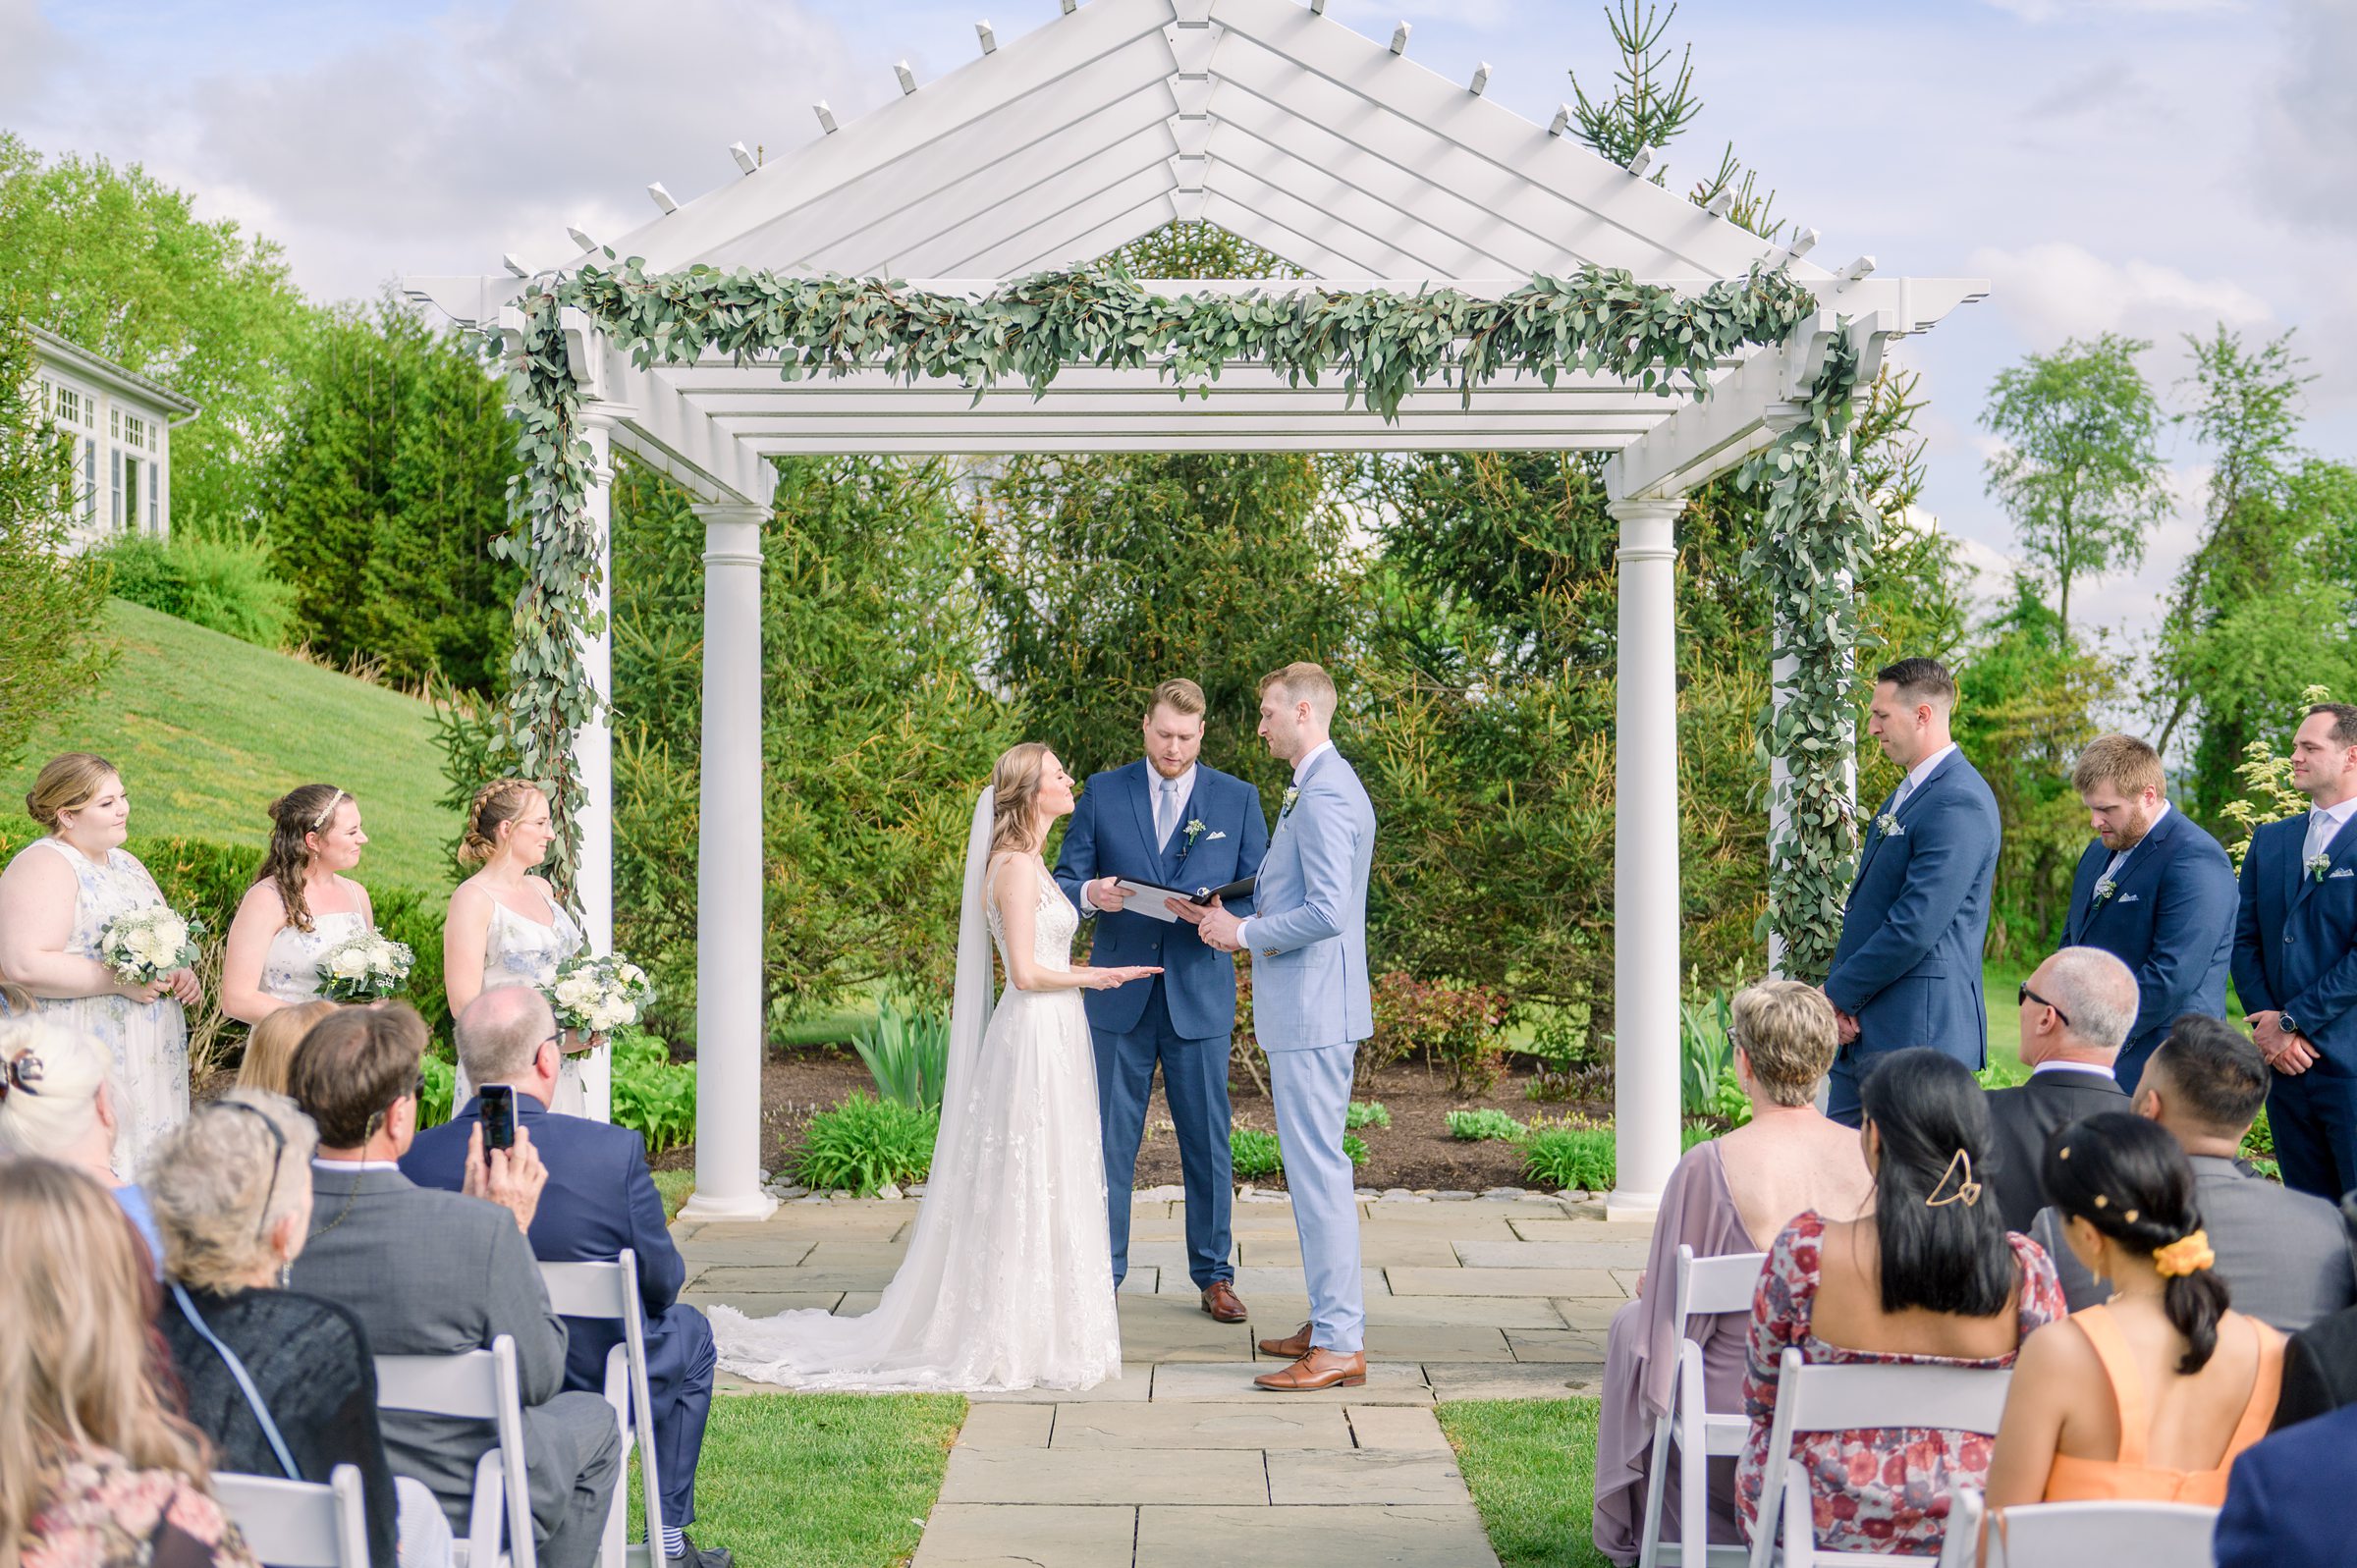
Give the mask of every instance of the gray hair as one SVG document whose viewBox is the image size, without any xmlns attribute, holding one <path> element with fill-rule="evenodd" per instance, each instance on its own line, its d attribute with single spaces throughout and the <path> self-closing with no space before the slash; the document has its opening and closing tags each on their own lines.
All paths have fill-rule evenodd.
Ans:
<svg viewBox="0 0 2357 1568">
<path fill-rule="evenodd" d="M 2082 1048 L 2116 1052 L 2125 1044 L 2137 1014 L 2139 999 L 2135 977 L 2127 965 L 2111 952 L 2089 946 L 2062 948 L 2053 958 L 2046 983 L 2052 1004 L 2069 1018 L 2068 1033 Z"/>
<path fill-rule="evenodd" d="M 458 1055 L 471 1084 L 503 1083 L 524 1073 L 541 1044 L 558 1032 L 549 1003 L 537 989 L 526 985 L 506 985 L 485 990 L 461 1013 L 454 1028 Z"/>
<path fill-rule="evenodd" d="M 200 1105 L 155 1148 L 141 1176 L 164 1244 L 166 1273 L 192 1286 L 216 1290 L 237 1287 L 275 1259 L 268 1237 L 283 1218 L 300 1211 L 310 1195 L 309 1163 L 318 1144 L 314 1123 L 287 1096 L 256 1089 L 235 1089 L 215 1102 Z"/>
</svg>

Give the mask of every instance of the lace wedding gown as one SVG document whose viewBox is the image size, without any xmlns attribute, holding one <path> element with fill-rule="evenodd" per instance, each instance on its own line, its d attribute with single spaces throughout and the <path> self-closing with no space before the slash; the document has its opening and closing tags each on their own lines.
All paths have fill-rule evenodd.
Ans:
<svg viewBox="0 0 2357 1568">
<path fill-rule="evenodd" d="M 721 1366 L 745 1378 L 806 1389 L 966 1391 L 1087 1387 L 1120 1375 L 1121 1353 L 1113 1284 L 1093 1051 L 1079 991 L 1020 992 L 1010 986 L 981 1029 L 978 1050 L 953 1048 L 935 1159 L 904 1261 L 873 1312 L 849 1319 L 811 1308 L 756 1321 L 723 1305 L 708 1309 Z M 1016 864 L 1000 873 L 1037 881 L 1034 959 L 1044 967 L 1067 970 L 1077 918 L 1044 867 Z M 972 942 L 961 939 L 959 1007 L 954 1012 L 953 1037 L 971 1024 Z M 994 901 L 985 912 L 990 937 L 1004 954 L 1006 935 Z M 981 948 L 982 1009 L 988 1010 L 988 949 Z M 969 927 L 977 870 L 969 847 Z M 978 809 L 979 853 L 989 851 Z"/>
</svg>

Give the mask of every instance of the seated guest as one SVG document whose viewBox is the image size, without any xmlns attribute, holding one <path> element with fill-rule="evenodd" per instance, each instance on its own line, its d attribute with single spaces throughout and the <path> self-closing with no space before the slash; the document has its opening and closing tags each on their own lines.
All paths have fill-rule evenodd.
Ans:
<svg viewBox="0 0 2357 1568">
<path fill-rule="evenodd" d="M 2357 1406 L 2350 1406 L 2277 1432 L 2255 1444 L 2235 1461 L 2212 1541 L 2217 1568 L 2344 1568 L 2350 1553 L 2349 1496 L 2357 1490 Z"/>
<path fill-rule="evenodd" d="M 1735 1071 L 1753 1107 L 1750 1121 L 1723 1136 L 1697 1145 L 1677 1163 L 1666 1184 L 1638 1299 L 1618 1309 L 1610 1327 L 1598 1441 L 1593 1538 L 1600 1552 L 1624 1565 L 1637 1560 L 1654 1422 L 1668 1408 L 1676 1354 L 1675 1259 L 1681 1243 L 1699 1258 L 1764 1252 L 1792 1217 L 1807 1210 L 1850 1218 L 1862 1213 L 1872 1188 L 1855 1132 L 1821 1115 L 1812 1097 L 1836 1057 L 1836 1023 L 1832 1004 L 1818 989 L 1793 981 L 1770 981 L 1740 992 L 1731 1002 Z M 1697 1320 L 1687 1331 L 1702 1345 L 1706 1407 L 1726 1413 L 1739 1408 L 1745 1319 L 1731 1314 Z M 1715 1461 L 1710 1511 L 1715 1541 L 1735 1541 L 1731 1461 Z M 1669 1475 L 1663 1516 L 1664 1540 L 1677 1540 L 1678 1480 Z"/>
<path fill-rule="evenodd" d="M 2067 947 L 2046 959 L 2020 988 L 2020 1059 L 2032 1069 L 2028 1082 L 1989 1093 L 1993 1165 L 1984 1178 L 2008 1229 L 2027 1233 L 2046 1201 L 2039 1186 L 2040 1163 L 2051 1133 L 2089 1114 L 2129 1109 L 2128 1098 L 2114 1079 L 2114 1062 L 2136 1015 L 2138 996 L 2135 976 L 2121 960 L 2102 948 Z"/>
<path fill-rule="evenodd" d="M 1811 1364 L 2010 1368 L 2024 1338 L 2063 1313 L 2052 1264 L 2034 1242 L 2007 1231 L 1975 1172 L 1987 1163 L 1990 1135 L 1985 1098 L 1968 1067 L 1936 1050 L 1917 1048 L 1889 1053 L 1870 1072 L 1861 1088 L 1861 1141 L 1874 1183 L 1873 1214 L 1857 1220 L 1830 1220 L 1814 1211 L 1793 1218 L 1771 1248 L 1751 1313 L 1743 1394 L 1752 1430 L 1737 1465 L 1737 1505 L 1746 1535 L 1756 1527 L 1783 1350 L 1797 1347 Z M 1951 1486 L 1985 1484 L 1992 1438 L 1949 1429 L 1902 1428 L 1799 1433 L 1793 1447 L 1819 1487 L 1845 1477 L 1844 1496 L 1817 1508 L 1817 1541 L 1828 1551 L 1873 1550 L 1936 1556 L 1944 1537 Z"/>
<path fill-rule="evenodd" d="M 456 1022 L 459 1062 L 470 1084 L 513 1087 L 519 1128 L 527 1130 L 549 1172 L 527 1234 L 533 1253 L 543 1262 L 612 1261 L 625 1247 L 634 1251 L 646 1323 L 646 1351 L 667 1560 L 681 1568 L 727 1568 L 733 1557 L 724 1548 L 698 1549 L 683 1533 L 694 1517 L 694 1480 L 711 1398 L 716 1364 L 710 1327 L 701 1312 L 677 1300 L 686 1268 L 667 1229 L 663 1203 L 651 1177 L 638 1131 L 549 1111 L 566 1061 L 549 1004 L 535 987 L 509 985 L 480 992 Z M 471 1157 L 479 1160 L 481 1106 L 479 1092 L 446 1124 L 419 1134 L 400 1164 L 404 1174 L 423 1186 L 460 1190 Z M 608 1352 L 622 1337 L 619 1324 L 570 1319 L 567 1387 L 602 1392 Z"/>
<path fill-rule="evenodd" d="M 2177 1021 L 2168 1038 L 2149 1060 L 2134 1099 L 2135 1109 L 2171 1133 L 2189 1156 L 2200 1208 L 2218 1256 L 2217 1269 L 2241 1310 L 2287 1333 L 2296 1333 L 2323 1317 L 2357 1304 L 2357 1274 L 2341 1217 L 2332 1204 L 2258 1176 L 2237 1161 L 2242 1140 L 2266 1100 L 2272 1074 L 2255 1045 L 2236 1028 L 2219 1019 L 2190 1015 Z"/>
<path fill-rule="evenodd" d="M 251 1028 L 238 1075 L 238 1087 L 283 1095 L 287 1092 L 288 1068 L 301 1042 L 314 1024 L 335 1010 L 338 1004 L 324 998 L 287 1005 L 266 1015 Z"/>
<path fill-rule="evenodd" d="M 374 1368 L 368 1341 L 356 1318 L 342 1306 L 279 1287 L 283 1272 L 303 1248 L 311 1214 L 309 1162 L 317 1141 L 313 1125 L 284 1096 L 241 1089 L 197 1108 L 162 1142 L 152 1164 L 153 1203 L 165 1246 L 167 1295 L 157 1323 L 175 1366 L 191 1422 L 212 1442 L 215 1470 L 326 1484 L 339 1464 L 355 1465 L 362 1478 L 372 1568 L 428 1568 L 451 1560 L 452 1531 L 432 1493 L 413 1479 L 392 1475 L 379 1430 Z"/>
<path fill-rule="evenodd" d="M 2357 1401 L 2357 1307 L 2350 1307 L 2320 1319 L 2292 1336 L 2286 1347 L 2281 1393 L 2272 1426 L 2276 1430 L 2317 1418 Z"/>
<path fill-rule="evenodd" d="M 0 1558 L 12 1563 L 82 1568 L 256 1568 L 256 1561 L 211 1496 L 209 1460 L 202 1436 L 170 1411 L 151 1373 L 150 1321 L 157 1290 L 131 1227 L 95 1178 L 48 1159 L 0 1158 Z"/>
<path fill-rule="evenodd" d="M 29 1155 L 52 1159 L 83 1170 L 110 1190 L 141 1239 L 152 1269 L 161 1271 L 162 1249 L 144 1189 L 116 1175 L 113 1162 L 118 1127 L 109 1051 L 98 1039 L 65 1025 L 35 1018 L 12 1016 L 0 1022 L 0 1155 Z"/>
<path fill-rule="evenodd" d="M 2230 1308 L 2228 1286 L 2217 1273 L 2186 1156 L 2165 1131 L 2130 1112 L 2103 1112 L 2056 1131 L 2043 1161 L 2043 1181 L 2064 1222 L 2063 1239 L 2078 1261 L 2112 1289 L 2110 1301 L 2075 1313 L 2063 1325 L 2031 1336 L 2018 1359 L 1991 1467 L 1986 1498 L 1992 1509 L 2029 1503 L 2119 1500 L 2220 1505 L 2225 1497 L 2228 1465 L 2266 1433 L 2276 1403 L 2282 1371 L 2282 1335 Z"/>
<path fill-rule="evenodd" d="M 546 1173 L 524 1133 L 514 1150 L 468 1160 L 464 1195 L 416 1187 L 397 1167 L 414 1136 L 426 1028 L 412 1007 L 395 1002 L 379 1006 L 339 1008 L 306 1035 L 289 1072 L 293 1098 L 319 1129 L 312 1174 L 314 1226 L 290 1274 L 291 1287 L 344 1305 L 359 1320 L 373 1355 L 447 1355 L 488 1346 L 502 1333 L 515 1339 L 537 1554 L 549 1568 L 586 1568 L 598 1555 L 607 1508 L 620 1473 L 620 1440 L 612 1410 L 597 1395 L 564 1390 L 566 1336 L 524 1237 Z M 394 1471 L 420 1480 L 433 1491 L 457 1533 L 467 1529 L 476 1458 L 496 1439 L 488 1422 L 386 1410 L 380 1425 Z"/>
</svg>

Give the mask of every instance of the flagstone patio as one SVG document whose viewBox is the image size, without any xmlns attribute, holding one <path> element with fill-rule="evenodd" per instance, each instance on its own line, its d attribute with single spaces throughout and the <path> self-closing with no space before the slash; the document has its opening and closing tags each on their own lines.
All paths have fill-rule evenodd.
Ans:
<svg viewBox="0 0 2357 1568">
<path fill-rule="evenodd" d="M 1121 1295 L 1124 1376 L 1082 1394 L 985 1395 L 975 1398 L 915 1558 L 916 1567 L 1173 1568 L 1231 1563 L 1347 1568 L 1495 1565 L 1496 1558 L 1432 1408 L 1439 1401 L 1593 1393 L 1611 1313 L 1632 1293 L 1648 1241 L 1642 1228 L 1604 1221 L 1601 1203 L 1538 1196 L 1444 1201 L 1361 1199 L 1370 1375 L 1366 1387 L 1286 1397 L 1254 1391 L 1257 1337 L 1290 1332 L 1307 1315 L 1289 1205 L 1275 1194 L 1235 1206 L 1236 1289 L 1253 1314 L 1249 1325 L 1219 1325 L 1201 1312 L 1184 1265 L 1182 1203 L 1141 1192 L 1133 1209 L 1131 1267 Z M 898 1263 L 917 1207 L 913 1201 L 789 1202 L 765 1222 L 675 1225 L 689 1271 L 685 1299 L 762 1313 L 802 1306 L 852 1314 L 870 1309 Z M 761 1386 L 723 1377 L 724 1390 Z"/>
</svg>

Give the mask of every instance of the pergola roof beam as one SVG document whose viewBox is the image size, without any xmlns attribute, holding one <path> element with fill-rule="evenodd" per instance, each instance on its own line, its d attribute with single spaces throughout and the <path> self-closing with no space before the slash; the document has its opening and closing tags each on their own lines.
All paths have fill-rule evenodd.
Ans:
<svg viewBox="0 0 2357 1568">
<path fill-rule="evenodd" d="M 992 437 L 961 428 L 941 436 L 865 432 L 743 438 L 767 457 L 837 456 L 982 457 L 1077 453 L 1303 453 L 1517 451 L 1553 452 L 1575 446 L 1609 450 L 1617 441 L 1595 436 L 1569 442 L 1558 429 L 1470 434 L 1464 426 L 1387 429 L 1361 418 L 1305 433 L 1238 432 L 1223 426 L 1169 426 L 1157 430 L 1108 434 L 1058 433 L 1036 428 L 1028 433 Z"/>
</svg>

